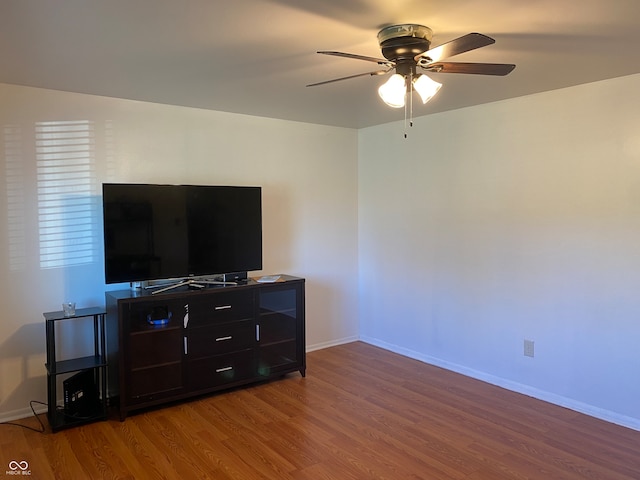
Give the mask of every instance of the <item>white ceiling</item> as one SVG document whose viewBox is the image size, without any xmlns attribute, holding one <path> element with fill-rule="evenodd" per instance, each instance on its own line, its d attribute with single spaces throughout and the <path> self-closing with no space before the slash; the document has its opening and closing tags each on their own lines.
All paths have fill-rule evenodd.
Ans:
<svg viewBox="0 0 640 480">
<path fill-rule="evenodd" d="M 315 54 L 316 50 L 335 50 L 380 58 L 376 34 L 382 26 L 398 23 L 427 24 L 434 32 L 432 47 L 473 31 L 496 38 L 496 44 L 454 57 L 454 61 L 516 63 L 516 70 L 506 77 L 446 74 L 430 75 L 444 85 L 436 97 L 425 105 L 414 105 L 415 117 L 640 72 L 640 0 L 236 0 L 0 0 L 0 82 L 20 85 L 185 106 L 330 125 L 359 128 L 403 119 L 403 111 L 386 107 L 377 96 L 377 88 L 385 78 L 367 76 L 307 89 L 306 84 L 378 69 L 375 63 Z"/>
</svg>

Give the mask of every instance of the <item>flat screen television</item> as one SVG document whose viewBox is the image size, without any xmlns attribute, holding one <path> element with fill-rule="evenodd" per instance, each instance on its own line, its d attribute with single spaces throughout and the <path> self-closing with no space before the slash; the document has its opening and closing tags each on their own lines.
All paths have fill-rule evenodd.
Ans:
<svg viewBox="0 0 640 480">
<path fill-rule="evenodd" d="M 102 187 L 104 240 L 105 280 L 106 284 L 208 276 L 262 270 L 262 232 L 261 187 L 245 186 L 210 186 L 104 183 Z"/>
</svg>

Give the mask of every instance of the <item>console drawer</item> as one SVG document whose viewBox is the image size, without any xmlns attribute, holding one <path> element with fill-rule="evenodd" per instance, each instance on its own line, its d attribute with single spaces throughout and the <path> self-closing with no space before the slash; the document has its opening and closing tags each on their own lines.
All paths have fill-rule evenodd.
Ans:
<svg viewBox="0 0 640 480">
<path fill-rule="evenodd" d="M 186 353 L 190 359 L 194 359 L 219 355 L 239 350 L 253 347 L 255 343 L 255 327 L 252 320 L 245 320 L 238 322 L 225 324 L 208 327 L 198 327 L 189 329 L 187 349 Z"/>
<path fill-rule="evenodd" d="M 246 349 L 234 353 L 190 361 L 189 364 L 189 387 L 193 390 L 202 390 L 216 387 L 253 378 L 255 375 L 255 359 L 253 349 Z"/>
<path fill-rule="evenodd" d="M 235 290 L 237 291 L 222 292 L 204 296 L 196 299 L 192 299 L 189 303 L 189 326 L 199 326 L 236 321 L 253 318 L 255 310 L 254 295 L 252 291 Z"/>
</svg>

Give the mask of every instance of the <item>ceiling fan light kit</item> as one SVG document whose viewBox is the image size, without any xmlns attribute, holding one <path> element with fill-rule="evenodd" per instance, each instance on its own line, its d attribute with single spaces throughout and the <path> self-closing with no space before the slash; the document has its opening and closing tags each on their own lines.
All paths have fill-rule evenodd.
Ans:
<svg viewBox="0 0 640 480">
<path fill-rule="evenodd" d="M 501 64 L 444 62 L 440 60 L 496 43 L 494 39 L 479 33 L 471 33 L 430 49 L 433 33 L 430 28 L 417 24 L 399 24 L 385 27 L 378 32 L 377 37 L 384 59 L 334 51 L 321 51 L 317 53 L 356 59 L 377 63 L 383 68 L 374 71 L 311 84 L 306 86 L 316 86 L 357 77 L 383 75 L 395 70 L 395 72 L 388 81 L 379 87 L 378 93 L 386 104 L 397 109 L 405 106 L 405 97 L 415 89 L 424 103 L 430 100 L 442 86 L 417 70 L 438 73 L 454 73 L 502 76 L 509 74 L 516 66 L 512 64 Z"/>
<path fill-rule="evenodd" d="M 378 90 L 379 97 L 388 105 L 394 108 L 401 108 L 405 106 L 406 96 L 411 94 L 415 89 L 421 99 L 423 104 L 430 100 L 438 91 L 442 85 L 423 74 L 419 74 L 414 77 L 410 76 L 406 77 L 396 73 L 391 76 L 388 81 L 381 85 Z"/>
</svg>

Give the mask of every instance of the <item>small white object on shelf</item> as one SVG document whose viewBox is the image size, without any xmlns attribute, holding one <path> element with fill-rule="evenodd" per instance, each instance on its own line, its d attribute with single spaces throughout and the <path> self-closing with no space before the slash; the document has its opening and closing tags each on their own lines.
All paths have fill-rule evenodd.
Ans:
<svg viewBox="0 0 640 480">
<path fill-rule="evenodd" d="M 280 279 L 280 275 L 266 275 L 268 276 L 263 276 L 257 279 L 258 284 L 259 283 L 272 283 L 277 281 Z"/>
</svg>

